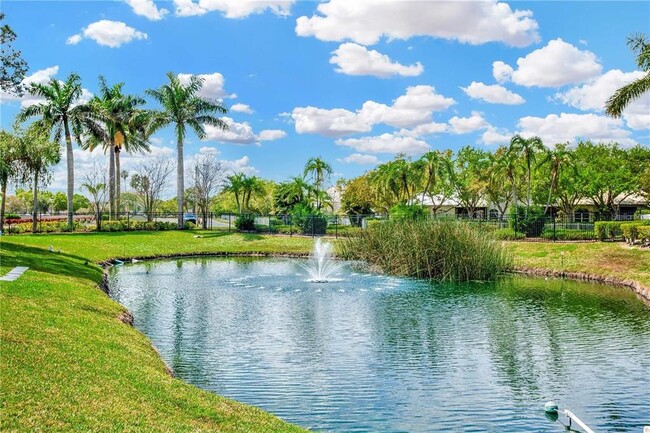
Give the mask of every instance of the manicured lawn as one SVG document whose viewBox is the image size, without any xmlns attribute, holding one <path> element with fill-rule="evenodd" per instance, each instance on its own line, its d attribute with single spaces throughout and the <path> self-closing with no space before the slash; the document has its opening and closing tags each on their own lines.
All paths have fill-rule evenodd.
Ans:
<svg viewBox="0 0 650 433">
<path fill-rule="evenodd" d="M 168 375 L 164 365 L 146 337 L 116 318 L 124 309 L 96 288 L 103 271 L 92 262 L 115 256 L 195 251 L 307 251 L 312 242 L 306 239 L 262 238 L 236 235 L 197 239 L 187 232 L 13 236 L 1 238 L 1 273 L 20 264 L 31 268 L 16 282 L 0 282 L 0 432 L 54 431 L 105 432 L 297 432 L 303 430 L 262 411 L 198 389 Z M 46 251 L 49 244 L 62 253 Z"/>
<path fill-rule="evenodd" d="M 556 271 L 583 272 L 600 276 L 634 280 L 650 288 L 650 249 L 632 248 L 623 243 L 615 242 L 561 243 L 507 242 L 506 246 L 513 254 L 516 267 L 547 269 Z"/>
</svg>

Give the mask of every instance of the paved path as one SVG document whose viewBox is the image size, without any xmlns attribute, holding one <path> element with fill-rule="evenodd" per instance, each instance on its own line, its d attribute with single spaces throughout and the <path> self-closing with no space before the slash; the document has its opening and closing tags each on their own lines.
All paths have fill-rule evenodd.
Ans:
<svg viewBox="0 0 650 433">
<path fill-rule="evenodd" d="M 1 277 L 0 276 L 0 281 L 13 281 L 20 277 L 25 271 L 29 269 L 30 268 L 26 267 L 18 266 L 20 267 L 16 267 L 10 271 L 5 275 Z"/>
</svg>

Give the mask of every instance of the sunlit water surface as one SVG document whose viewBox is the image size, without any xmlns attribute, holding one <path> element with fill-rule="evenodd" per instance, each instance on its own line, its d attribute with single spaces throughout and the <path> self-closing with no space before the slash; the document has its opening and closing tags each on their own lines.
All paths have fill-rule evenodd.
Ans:
<svg viewBox="0 0 650 433">
<path fill-rule="evenodd" d="M 135 326 L 147 335 L 179 377 L 200 387 L 264 409 L 301 426 L 325 432 L 431 432 L 435 431 L 560 432 L 563 426 L 544 417 L 543 404 L 550 399 L 575 412 L 597 432 L 642 432 L 642 425 L 650 425 L 650 310 L 631 293 L 619 288 L 555 280 L 507 278 L 496 283 L 438 284 L 357 272 L 349 265 L 344 265 L 340 281 L 319 284 L 306 282 L 307 276 L 298 259 L 232 259 L 204 258 L 140 263 L 113 269 L 111 276 L 111 295 L 135 314 Z"/>
</svg>

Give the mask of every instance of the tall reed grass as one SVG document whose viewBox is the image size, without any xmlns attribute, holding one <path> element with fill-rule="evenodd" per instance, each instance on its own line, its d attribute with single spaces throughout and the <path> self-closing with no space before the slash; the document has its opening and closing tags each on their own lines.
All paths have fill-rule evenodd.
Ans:
<svg viewBox="0 0 650 433">
<path fill-rule="evenodd" d="M 339 255 L 347 259 L 362 260 L 388 274 L 447 281 L 492 280 L 512 267 L 512 259 L 492 233 L 455 220 L 426 220 L 422 221 L 389 221 L 373 225 L 355 236 L 339 241 Z"/>
</svg>

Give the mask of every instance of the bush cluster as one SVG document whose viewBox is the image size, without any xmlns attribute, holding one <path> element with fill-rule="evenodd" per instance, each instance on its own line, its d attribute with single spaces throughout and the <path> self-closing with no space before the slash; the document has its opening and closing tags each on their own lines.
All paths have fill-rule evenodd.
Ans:
<svg viewBox="0 0 650 433">
<path fill-rule="evenodd" d="M 546 216 L 542 207 L 530 206 L 527 210 L 525 206 L 513 206 L 510 211 L 510 226 L 513 231 L 523 233 L 528 237 L 539 237 L 543 232 L 546 219 Z"/>
<path fill-rule="evenodd" d="M 37 226 L 38 232 L 47 233 L 78 231 L 86 231 L 94 228 L 94 226 L 87 227 L 76 220 L 73 224 L 73 229 L 71 230 L 68 226 L 67 222 L 63 221 L 52 221 L 50 222 L 39 222 Z M 10 225 L 5 228 L 5 233 L 10 234 L 32 233 L 32 223 L 30 219 L 29 222 L 26 222 Z"/>
<path fill-rule="evenodd" d="M 645 233 L 644 227 L 650 226 L 650 220 L 640 220 L 631 222 L 621 223 L 620 227 L 621 229 L 622 235 L 625 241 L 630 244 L 634 244 L 639 240 L 643 240 L 642 234 L 646 234 Z"/>
<path fill-rule="evenodd" d="M 621 226 L 621 222 L 617 221 L 599 221 L 594 224 L 595 237 L 601 241 L 609 240 L 613 240 L 621 238 L 622 234 Z"/>
<path fill-rule="evenodd" d="M 255 231 L 256 227 L 255 226 L 255 220 L 254 216 L 245 214 L 246 215 L 240 215 L 235 221 L 235 228 L 240 231 Z"/>
<path fill-rule="evenodd" d="M 177 222 L 149 221 L 132 221 L 120 220 L 118 221 L 106 221 L 101 224 L 101 229 L 98 231 L 107 232 L 132 231 L 151 231 L 174 230 L 178 228 Z M 195 228 L 193 223 L 186 222 L 184 226 L 185 229 Z"/>
<path fill-rule="evenodd" d="M 565 241 L 580 240 L 594 240 L 594 235 L 593 231 L 573 229 L 558 228 L 555 230 L 549 229 L 545 229 L 540 236 L 544 239 L 549 239 Z"/>
</svg>

